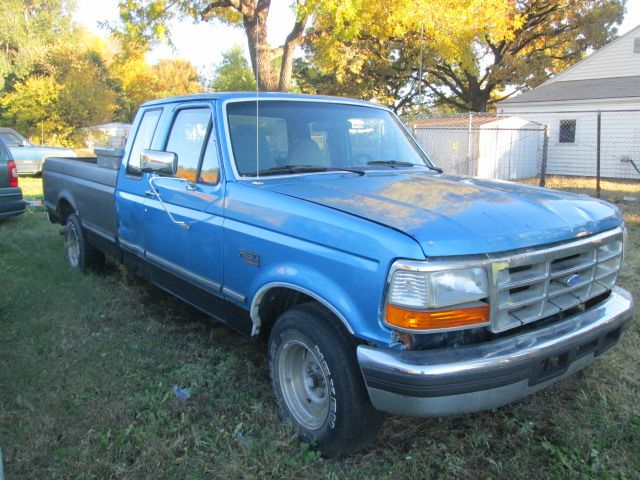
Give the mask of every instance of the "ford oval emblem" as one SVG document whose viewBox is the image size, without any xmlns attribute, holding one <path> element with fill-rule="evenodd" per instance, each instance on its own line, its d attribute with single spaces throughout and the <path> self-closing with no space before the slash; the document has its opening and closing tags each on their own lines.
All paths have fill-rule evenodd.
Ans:
<svg viewBox="0 0 640 480">
<path fill-rule="evenodd" d="M 570 276 L 565 280 L 565 284 L 568 286 L 574 286 L 578 284 L 582 279 L 581 275 L 575 274 Z"/>
</svg>

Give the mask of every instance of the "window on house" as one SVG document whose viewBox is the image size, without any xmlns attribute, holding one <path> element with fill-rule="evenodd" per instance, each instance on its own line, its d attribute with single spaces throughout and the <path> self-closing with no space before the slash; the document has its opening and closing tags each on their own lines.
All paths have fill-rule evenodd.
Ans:
<svg viewBox="0 0 640 480">
<path fill-rule="evenodd" d="M 575 143 L 576 131 L 576 119 L 568 119 L 566 120 L 560 120 L 559 137 L 559 143 Z"/>
<path fill-rule="evenodd" d="M 640 54 L 640 36 L 634 38 L 634 53 L 636 54 Z"/>
</svg>

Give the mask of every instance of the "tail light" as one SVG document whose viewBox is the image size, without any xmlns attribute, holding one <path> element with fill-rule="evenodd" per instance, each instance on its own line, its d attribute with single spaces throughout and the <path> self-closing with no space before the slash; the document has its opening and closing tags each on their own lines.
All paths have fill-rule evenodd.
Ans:
<svg viewBox="0 0 640 480">
<path fill-rule="evenodd" d="M 9 186 L 12 187 L 18 187 L 18 179 L 17 168 L 14 160 L 9 160 L 8 162 Z"/>
</svg>

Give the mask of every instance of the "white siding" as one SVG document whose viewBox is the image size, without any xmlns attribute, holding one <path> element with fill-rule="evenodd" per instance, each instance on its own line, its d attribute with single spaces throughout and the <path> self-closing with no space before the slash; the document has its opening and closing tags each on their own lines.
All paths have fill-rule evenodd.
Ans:
<svg viewBox="0 0 640 480">
<path fill-rule="evenodd" d="M 520 105 L 518 116 L 549 126 L 549 139 L 547 173 L 562 175 L 595 176 L 596 172 L 597 144 L 597 115 L 596 111 L 588 112 L 571 111 L 566 107 L 561 114 L 557 111 L 540 112 L 525 111 Z M 630 157 L 640 167 L 640 104 L 637 111 L 603 111 L 601 115 L 601 173 L 603 177 L 630 178 L 640 178 L 630 162 L 622 161 Z M 577 123 L 575 143 L 559 143 L 559 121 L 575 119 Z"/>
<path fill-rule="evenodd" d="M 634 53 L 634 39 L 640 36 L 640 25 L 625 34 L 558 75 L 552 79 L 546 82 L 546 84 L 561 81 L 568 81 L 609 78 L 631 76 L 636 76 L 640 75 L 640 53 Z"/>
</svg>

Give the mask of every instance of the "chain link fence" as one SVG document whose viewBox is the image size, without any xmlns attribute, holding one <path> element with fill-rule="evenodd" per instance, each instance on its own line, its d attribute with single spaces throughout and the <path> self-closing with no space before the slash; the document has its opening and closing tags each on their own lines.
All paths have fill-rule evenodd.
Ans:
<svg viewBox="0 0 640 480">
<path fill-rule="evenodd" d="M 539 184 L 544 185 L 546 175 L 593 177 L 598 186 L 600 177 L 626 179 L 640 179 L 640 110 L 617 110 L 613 111 L 566 111 L 544 112 L 526 111 L 508 114 L 472 113 L 441 116 L 411 116 L 403 119 L 425 152 L 447 173 L 493 179 L 514 180 L 537 179 Z"/>
</svg>

